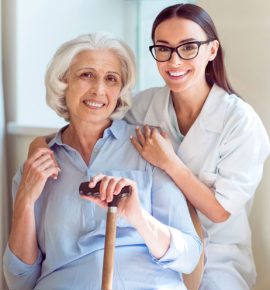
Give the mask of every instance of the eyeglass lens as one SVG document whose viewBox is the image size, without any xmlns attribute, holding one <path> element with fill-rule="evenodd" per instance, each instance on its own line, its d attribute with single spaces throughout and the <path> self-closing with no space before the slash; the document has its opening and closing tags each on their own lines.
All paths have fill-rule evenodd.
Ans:
<svg viewBox="0 0 270 290">
<path fill-rule="evenodd" d="M 191 59 L 197 56 L 199 46 L 198 43 L 186 43 L 176 48 L 177 51 L 179 55 L 182 59 Z M 172 52 L 176 49 L 163 46 L 157 46 L 152 50 L 154 54 L 156 59 L 160 61 L 165 61 L 170 60 Z"/>
</svg>

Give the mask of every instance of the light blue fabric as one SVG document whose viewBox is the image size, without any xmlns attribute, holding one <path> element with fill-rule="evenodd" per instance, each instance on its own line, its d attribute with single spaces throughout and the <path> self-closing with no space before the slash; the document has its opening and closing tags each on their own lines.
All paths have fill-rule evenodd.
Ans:
<svg viewBox="0 0 270 290">
<path fill-rule="evenodd" d="M 15 256 L 7 246 L 4 258 L 4 266 L 6 279 L 11 289 L 67 290 L 71 289 L 94 290 L 100 289 L 101 282 L 106 211 L 93 203 L 80 198 L 78 191 L 79 186 L 82 181 L 87 181 L 93 176 L 100 172 L 105 174 L 130 178 L 137 182 L 139 195 L 142 206 L 157 219 L 168 226 L 171 234 L 171 241 L 169 249 L 161 259 L 157 260 L 150 253 L 143 240 L 134 228 L 129 225 L 123 218 L 118 218 L 113 286 L 113 290 L 132 289 L 144 290 L 151 289 L 186 289 L 182 281 L 182 272 L 191 272 L 198 261 L 201 250 L 201 244 L 193 226 L 187 207 L 185 199 L 177 187 L 165 173 L 152 166 L 141 157 L 130 143 L 129 136 L 134 134 L 135 127 L 130 125 L 123 121 L 114 121 L 111 127 L 105 130 L 103 137 L 95 145 L 89 165 L 86 165 L 78 152 L 61 142 L 61 131 L 49 144 L 54 153 L 62 170 L 57 180 L 48 180 L 42 193 L 36 204 L 35 209 L 38 242 L 40 250 L 39 257 L 34 265 L 26 265 Z M 14 178 L 12 194 L 16 193 L 21 177 L 21 169 Z"/>
</svg>

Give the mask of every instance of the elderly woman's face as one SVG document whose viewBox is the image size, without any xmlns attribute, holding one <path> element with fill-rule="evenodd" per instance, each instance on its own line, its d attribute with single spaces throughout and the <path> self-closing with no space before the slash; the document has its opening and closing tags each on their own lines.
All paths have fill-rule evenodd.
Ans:
<svg viewBox="0 0 270 290">
<path fill-rule="evenodd" d="M 122 85 L 121 74 L 121 63 L 118 57 L 111 51 L 89 51 L 80 52 L 74 59 L 67 74 L 67 82 L 68 86 L 66 92 L 66 101 L 70 116 L 71 121 L 79 120 L 94 123 L 102 124 L 108 122 L 110 116 L 115 109 Z"/>
</svg>

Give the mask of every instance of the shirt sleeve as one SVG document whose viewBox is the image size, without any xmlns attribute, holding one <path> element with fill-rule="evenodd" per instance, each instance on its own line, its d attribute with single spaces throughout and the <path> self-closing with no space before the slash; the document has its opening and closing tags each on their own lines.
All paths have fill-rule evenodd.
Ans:
<svg viewBox="0 0 270 290">
<path fill-rule="evenodd" d="M 225 135 L 220 147 L 219 157 L 213 188 L 215 191 L 217 200 L 226 210 L 232 214 L 237 213 L 247 202 L 253 198 L 256 189 L 262 177 L 264 163 L 270 151 L 269 140 L 265 130 L 258 116 L 250 109 L 244 110 L 246 111 L 241 110 L 236 117 L 230 119 L 227 125 L 230 129 Z"/>
<path fill-rule="evenodd" d="M 27 264 L 23 262 L 17 257 L 13 253 L 7 244 L 3 259 L 4 269 L 4 273 L 7 284 L 9 289 L 16 290 L 27 290 L 33 289 L 40 274 L 41 269 L 42 255 L 40 251 L 38 252 L 38 256 L 36 260 L 33 264 Z"/>
<path fill-rule="evenodd" d="M 197 234 L 190 216 L 185 197 L 183 195 L 179 189 L 171 179 L 162 171 L 155 167 L 153 178 L 152 197 L 152 209 L 154 217 L 164 224 L 168 225 L 171 236 L 170 244 L 169 248 L 163 257 L 159 259 L 152 257 L 155 262 L 165 268 L 169 268 L 180 273 L 191 273 L 197 264 L 199 260 L 202 249 L 202 244 Z"/>
<path fill-rule="evenodd" d="M 39 250 L 37 259 L 34 263 L 30 265 L 23 262 L 16 256 L 13 253 L 10 249 L 8 244 L 7 244 L 3 258 L 3 265 L 4 273 L 7 285 L 8 285 L 9 289 L 16 290 L 24 290 L 33 289 L 40 274 L 41 269 L 42 257 L 41 251 Z M 12 195 L 14 200 L 21 179 L 22 173 L 22 165 L 18 170 L 13 178 L 12 187 Z"/>
</svg>

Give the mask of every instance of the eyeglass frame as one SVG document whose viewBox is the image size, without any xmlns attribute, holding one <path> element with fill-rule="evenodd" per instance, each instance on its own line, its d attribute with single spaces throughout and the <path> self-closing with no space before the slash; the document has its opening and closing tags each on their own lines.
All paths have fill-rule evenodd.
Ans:
<svg viewBox="0 0 270 290">
<path fill-rule="evenodd" d="M 170 60 L 172 56 L 173 52 L 176 52 L 177 56 L 181 59 L 186 60 L 188 60 L 196 58 L 199 52 L 200 46 L 204 44 L 206 44 L 216 39 L 207 39 L 209 40 L 201 41 L 191 41 L 181 44 L 176 47 L 171 47 L 164 45 L 153 45 L 149 46 L 149 49 L 151 54 L 156 61 L 161 62 L 165 62 Z M 194 57 L 190 58 L 184 58 L 179 54 L 178 49 L 180 47 L 187 44 L 192 44 L 194 43 L 198 45 L 198 49 L 196 54 Z M 162 47 L 166 48 L 170 50 L 170 55 L 168 59 L 160 61 L 161 60 L 156 59 L 155 54 L 151 51 L 156 47 Z"/>
</svg>

